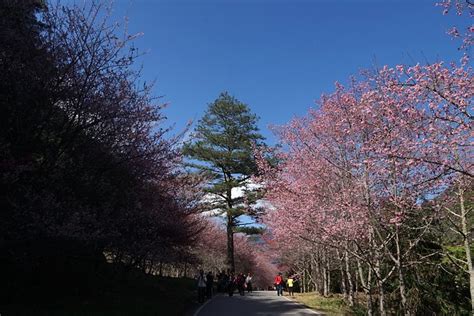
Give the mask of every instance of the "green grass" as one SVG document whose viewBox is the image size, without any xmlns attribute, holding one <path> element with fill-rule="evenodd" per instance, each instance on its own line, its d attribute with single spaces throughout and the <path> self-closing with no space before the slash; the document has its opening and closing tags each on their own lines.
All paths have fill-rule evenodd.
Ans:
<svg viewBox="0 0 474 316">
<path fill-rule="evenodd" d="M 0 304 L 0 312 L 1 316 L 20 315 L 51 316 L 67 315 L 72 316 L 96 316 L 109 315 L 117 316 L 140 315 L 151 316 L 166 315 L 183 315 L 192 306 L 195 295 L 194 289 L 195 283 L 192 279 L 176 278 L 162 278 L 155 276 L 149 276 L 137 272 L 129 274 L 126 278 L 111 277 L 94 280 L 94 287 L 99 287 L 97 294 L 76 296 L 68 295 L 53 295 L 49 297 L 43 293 L 37 293 L 42 298 L 18 300 L 16 303 Z"/>
<path fill-rule="evenodd" d="M 342 296 L 340 295 L 333 295 L 329 297 L 324 297 L 314 292 L 308 293 L 295 293 L 295 300 L 317 311 L 322 312 L 329 316 L 342 315 L 353 315 L 352 310 L 346 305 Z"/>
</svg>

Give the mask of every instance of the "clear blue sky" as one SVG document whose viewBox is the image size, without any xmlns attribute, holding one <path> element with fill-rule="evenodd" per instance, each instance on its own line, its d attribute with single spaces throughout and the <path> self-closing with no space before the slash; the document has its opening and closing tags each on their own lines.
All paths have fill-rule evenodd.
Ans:
<svg viewBox="0 0 474 316">
<path fill-rule="evenodd" d="M 410 64 L 431 62 L 439 60 L 459 60 L 461 55 L 457 50 L 458 43 L 452 40 L 445 32 L 451 26 L 469 18 L 458 18 L 452 14 L 443 17 L 440 7 L 434 7 L 434 0 L 315 0 L 311 1 L 297 0 L 198 0 L 194 1 L 176 0 L 115 0 L 114 15 L 118 17 L 129 16 L 129 32 L 143 32 L 144 36 L 136 41 L 136 47 L 148 53 L 142 58 L 144 78 L 149 81 L 156 79 L 155 94 L 163 96 L 162 101 L 170 104 L 166 111 L 170 123 L 176 123 L 176 132 L 182 130 L 188 120 L 197 120 L 204 112 L 208 103 L 213 101 L 221 91 L 226 90 L 251 107 L 252 111 L 261 117 L 260 126 L 263 134 L 273 143 L 274 138 L 268 128 L 270 124 L 284 124 L 295 116 L 303 116 L 323 92 L 332 92 L 335 81 L 345 82 L 349 76 L 374 65 L 394 65 L 398 63 Z"/>
</svg>

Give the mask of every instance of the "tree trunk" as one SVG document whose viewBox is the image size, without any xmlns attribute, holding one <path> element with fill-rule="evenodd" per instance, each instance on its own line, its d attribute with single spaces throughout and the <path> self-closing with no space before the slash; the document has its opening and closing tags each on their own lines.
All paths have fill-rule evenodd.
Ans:
<svg viewBox="0 0 474 316">
<path fill-rule="evenodd" d="M 360 292 L 358 279 L 357 273 L 358 272 L 354 271 L 354 301 L 355 303 L 357 301 L 359 290 Z"/>
<path fill-rule="evenodd" d="M 319 252 L 316 259 L 314 259 L 315 271 L 316 276 L 315 285 L 315 291 L 321 294 L 322 294 L 321 280 L 323 279 L 321 272 L 320 265 L 320 259 Z"/>
<path fill-rule="evenodd" d="M 370 267 L 369 267 L 368 271 L 367 282 L 367 290 L 368 294 L 367 303 L 368 316 L 372 316 L 373 314 L 373 305 L 372 286 L 372 271 Z"/>
<path fill-rule="evenodd" d="M 323 286 L 323 296 L 328 296 L 328 291 L 327 284 L 328 286 L 327 277 L 326 260 L 324 250 L 322 253 L 321 264 L 322 268 Z"/>
<path fill-rule="evenodd" d="M 299 289 L 300 289 L 300 293 L 304 293 L 303 287 L 304 281 L 304 266 L 302 271 L 300 271 L 300 273 L 301 277 Z"/>
<path fill-rule="evenodd" d="M 343 265 L 344 267 L 344 260 L 340 255 L 339 250 L 337 250 L 337 255 L 339 259 L 340 257 L 340 263 L 339 267 L 341 280 L 341 291 L 344 296 L 344 300 L 348 300 L 348 293 L 346 289 L 346 283 L 344 270 Z"/>
<path fill-rule="evenodd" d="M 353 288 L 352 275 L 350 270 L 349 259 L 348 251 L 346 249 L 344 255 L 345 262 L 345 266 L 348 283 L 348 292 L 349 306 L 354 306 L 354 293 Z"/>
<path fill-rule="evenodd" d="M 359 274 L 359 278 L 364 291 L 367 297 L 367 314 L 368 316 L 372 316 L 373 314 L 373 309 L 371 285 L 371 271 L 372 271 L 370 267 L 368 267 L 368 270 L 367 281 L 365 281 L 362 266 L 359 259 L 357 257 L 356 262 L 357 260 L 357 266 Z"/>
<path fill-rule="evenodd" d="M 397 259 L 396 264 L 398 272 L 399 282 L 399 291 L 400 293 L 402 313 L 404 313 L 404 315 L 409 316 L 410 312 L 407 306 L 406 290 L 404 278 L 403 266 L 400 248 L 399 231 L 398 227 L 397 225 L 395 232 L 395 239 L 396 245 Z"/>
<path fill-rule="evenodd" d="M 308 291 L 312 291 L 311 290 L 313 286 L 314 281 L 313 280 L 313 272 L 314 274 L 313 266 L 312 255 L 310 255 L 307 262 L 308 262 L 308 275 L 307 273 L 308 279 Z"/>
<path fill-rule="evenodd" d="M 303 278 L 302 282 L 303 281 L 302 283 L 303 287 L 302 286 L 303 290 L 303 293 L 306 293 L 306 268 L 304 268 L 303 273 Z"/>
<path fill-rule="evenodd" d="M 383 283 L 381 279 L 380 268 L 380 259 L 381 258 L 377 257 L 374 269 L 377 276 L 377 280 L 379 293 L 379 312 L 381 316 L 386 316 L 386 313 L 384 305 L 384 294 Z"/>
<path fill-rule="evenodd" d="M 327 284 L 327 295 L 328 297 L 331 292 L 331 271 L 330 267 L 329 256 L 326 256 L 326 268 L 327 278 L 326 276 Z"/>
<path fill-rule="evenodd" d="M 154 265 L 154 261 L 151 259 L 148 266 L 148 270 L 147 274 L 151 274 L 153 273 Z"/>
<path fill-rule="evenodd" d="M 311 283 L 311 290 L 317 291 L 318 287 L 319 277 L 317 269 L 317 262 L 313 253 L 311 253 L 310 256 L 309 261 L 310 271 L 309 276 Z"/>
<path fill-rule="evenodd" d="M 464 239 L 464 246 L 466 255 L 466 259 L 468 267 L 470 279 L 469 278 L 470 284 L 471 306 L 471 313 L 474 314 L 474 273 L 472 261 L 472 256 L 470 246 L 470 229 L 468 229 L 467 218 L 467 211 L 465 207 L 464 194 L 464 190 L 462 187 L 461 183 L 458 183 L 458 193 L 460 205 L 461 215 L 461 221 L 462 231 Z"/>
<path fill-rule="evenodd" d="M 233 236 L 234 238 L 233 225 L 232 218 L 230 214 L 228 214 L 227 227 L 227 264 L 232 273 L 235 273 L 234 249 L 234 243 Z"/>
</svg>

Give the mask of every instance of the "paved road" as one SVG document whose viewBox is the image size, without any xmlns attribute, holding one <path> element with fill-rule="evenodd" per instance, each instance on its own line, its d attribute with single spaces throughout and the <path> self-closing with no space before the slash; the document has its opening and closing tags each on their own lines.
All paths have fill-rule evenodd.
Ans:
<svg viewBox="0 0 474 316">
<path fill-rule="evenodd" d="M 258 291 L 244 296 L 236 295 L 232 297 L 221 295 L 215 297 L 200 308 L 197 311 L 194 316 L 280 316 L 305 316 L 324 315 L 313 311 L 284 297 L 278 297 L 274 291 Z"/>
</svg>

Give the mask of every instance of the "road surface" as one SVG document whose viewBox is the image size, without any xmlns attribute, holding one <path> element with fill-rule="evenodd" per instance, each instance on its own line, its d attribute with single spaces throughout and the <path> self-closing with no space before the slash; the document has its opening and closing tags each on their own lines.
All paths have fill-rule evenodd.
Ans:
<svg viewBox="0 0 474 316">
<path fill-rule="evenodd" d="M 197 310 L 194 316 L 280 316 L 306 316 L 323 315 L 322 313 L 318 313 L 290 300 L 285 297 L 277 296 L 276 291 L 258 291 L 241 297 L 238 293 L 232 297 L 226 295 L 219 295 L 208 301 Z"/>
</svg>

